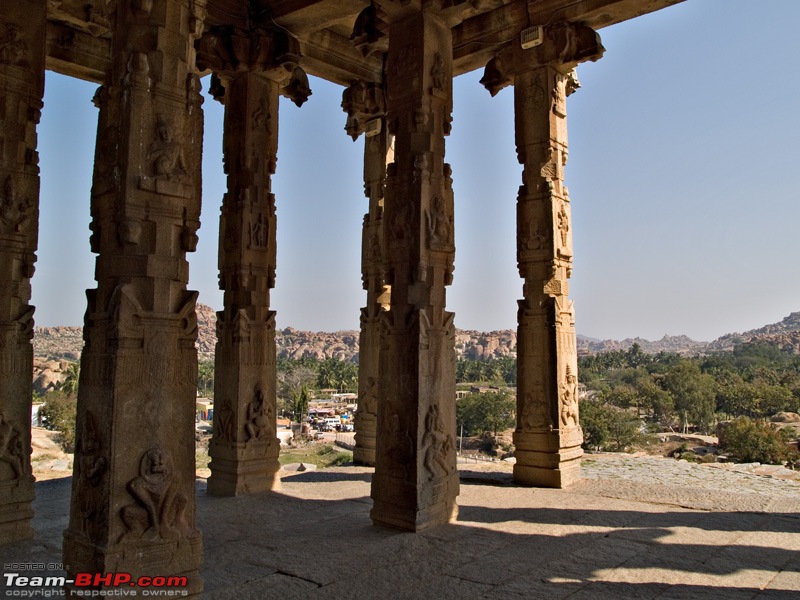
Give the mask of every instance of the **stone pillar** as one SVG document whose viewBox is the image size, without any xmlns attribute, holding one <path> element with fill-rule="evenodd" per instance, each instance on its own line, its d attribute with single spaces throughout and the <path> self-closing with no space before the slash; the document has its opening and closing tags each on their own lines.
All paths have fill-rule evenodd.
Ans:
<svg viewBox="0 0 800 600">
<path fill-rule="evenodd" d="M 342 106 L 348 114 L 346 130 L 354 140 L 366 130 L 364 153 L 364 192 L 369 201 L 369 210 L 364 217 L 362 239 L 362 282 L 367 294 L 366 306 L 361 309 L 359 347 L 359 382 L 357 410 L 355 416 L 355 447 L 352 458 L 356 464 L 374 466 L 380 380 L 381 315 L 388 307 L 390 292 L 385 280 L 384 250 L 384 194 L 387 158 L 389 154 L 389 138 L 385 117 L 385 101 L 382 85 L 355 81 L 343 94 Z"/>
<path fill-rule="evenodd" d="M 271 176 L 275 171 L 277 158 L 279 94 L 283 91 L 300 106 L 310 94 L 305 73 L 298 67 L 299 45 L 283 31 L 257 26 L 249 30 L 213 27 L 197 42 L 198 68 L 214 70 L 212 93 L 225 104 L 224 139 L 224 164 L 228 186 L 222 205 L 219 252 L 220 286 L 224 291 L 224 309 L 217 313 L 217 343 L 215 357 L 215 407 L 213 436 L 209 446 L 211 475 L 208 482 L 208 493 L 229 496 L 267 491 L 274 488 L 278 482 L 280 444 L 276 434 L 276 373 L 275 312 L 270 310 L 270 291 L 275 285 L 276 253 L 276 219 L 275 198 L 271 191 Z"/>
<path fill-rule="evenodd" d="M 595 60 L 603 54 L 599 38 L 590 28 L 560 23 L 547 30 L 545 44 L 530 50 L 511 47 L 501 52 L 489 65 L 482 81 L 493 94 L 513 79 L 517 154 L 523 169 L 523 184 L 519 189 L 517 211 L 518 267 L 524 283 L 518 314 L 518 388 L 517 427 L 514 435 L 515 453 L 514 480 L 520 484 L 564 488 L 579 479 L 583 437 L 578 418 L 577 365 L 573 304 L 568 297 L 568 280 L 572 266 L 572 238 L 569 195 L 564 180 L 563 168 L 567 159 L 566 96 L 578 88 L 573 69 L 581 60 Z"/>
<path fill-rule="evenodd" d="M 380 359 L 380 395 L 375 473 L 371 493 L 374 503 L 371 516 L 375 523 L 415 531 L 454 520 L 457 512 L 458 476 L 456 469 L 455 432 L 455 362 L 453 313 L 445 311 L 445 290 L 452 280 L 454 254 L 453 199 L 449 166 L 444 162 L 445 136 L 449 133 L 452 93 L 452 40 L 449 27 L 432 11 L 422 9 L 391 23 L 387 72 L 387 99 L 389 132 L 394 135 L 395 157 L 387 170 L 385 221 L 387 282 L 391 287 L 390 309 L 383 317 L 383 343 Z"/>
<path fill-rule="evenodd" d="M 41 113 L 44 86 L 46 1 L 36 0 L 28 3 L 10 3 L 4 7 L 0 22 L 0 317 L 0 544 L 33 537 L 30 521 L 33 515 L 34 481 L 31 470 L 31 406 L 33 307 L 28 304 L 31 297 L 30 279 L 33 275 L 38 232 L 39 174 L 36 129 Z"/>
<path fill-rule="evenodd" d="M 217 314 L 217 342 L 215 358 L 215 407 L 213 436 L 209 447 L 211 475 L 208 484 L 208 492 L 216 495 L 234 495 L 267 491 L 277 483 L 279 443 L 276 433 L 276 375 L 275 312 L 270 310 L 270 291 L 275 282 L 276 232 L 275 198 L 271 192 L 270 176 L 275 170 L 278 135 L 278 113 L 279 87 L 275 82 L 254 74 L 245 73 L 232 77 L 225 89 L 224 157 L 229 186 L 221 209 L 219 254 L 220 286 L 224 291 L 224 309 Z"/>
<path fill-rule="evenodd" d="M 196 249 L 201 197 L 201 158 L 203 123 L 199 78 L 193 72 L 194 58 L 193 41 L 202 31 L 202 3 L 190 0 L 157 0 L 118 4 L 113 32 L 114 65 L 94 99 L 100 110 L 91 203 L 91 249 L 99 255 L 96 264 L 97 289 L 88 291 L 76 426 L 77 435 L 69 526 L 64 535 L 64 557 L 70 577 L 79 572 L 128 572 L 136 576 L 186 576 L 190 594 L 203 588 L 198 572 L 202 557 L 201 535 L 195 524 L 195 408 L 197 368 L 195 305 L 198 293 L 186 290 L 189 272 L 185 254 Z"/>
</svg>

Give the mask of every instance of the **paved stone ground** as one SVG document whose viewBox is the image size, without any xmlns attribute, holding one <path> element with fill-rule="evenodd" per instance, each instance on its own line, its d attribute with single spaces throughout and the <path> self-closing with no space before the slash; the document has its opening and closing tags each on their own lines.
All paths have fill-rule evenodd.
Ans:
<svg viewBox="0 0 800 600">
<path fill-rule="evenodd" d="M 463 465 L 459 522 L 415 535 L 372 526 L 369 518 L 371 469 L 344 467 L 285 475 L 280 491 L 239 498 L 218 498 L 205 495 L 205 480 L 198 480 L 198 524 L 205 534 L 204 599 L 260 599 L 535 599 L 616 600 L 623 599 L 800 599 L 800 482 L 661 459 L 602 455 L 587 457 L 583 480 L 566 491 L 512 486 L 509 464 Z M 69 478 L 37 483 L 36 540 L 0 547 L 0 562 L 21 561 L 58 562 L 68 500 Z"/>
</svg>

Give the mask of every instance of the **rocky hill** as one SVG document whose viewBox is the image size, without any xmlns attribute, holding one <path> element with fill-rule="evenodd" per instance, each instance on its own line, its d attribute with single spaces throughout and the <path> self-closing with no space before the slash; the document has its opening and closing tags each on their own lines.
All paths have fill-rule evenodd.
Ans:
<svg viewBox="0 0 800 600">
<path fill-rule="evenodd" d="M 709 349 L 715 351 L 731 351 L 736 345 L 753 341 L 765 341 L 776 345 L 787 351 L 800 355 L 800 312 L 794 312 L 778 323 L 772 324 L 742 333 L 733 333 L 722 336 L 709 345 Z"/>
<path fill-rule="evenodd" d="M 669 352 L 692 354 L 714 351 L 730 351 L 737 344 L 757 339 L 770 342 L 800 355 L 800 312 L 796 312 L 777 323 L 743 333 L 728 334 L 711 343 L 694 341 L 686 336 L 665 336 L 656 342 L 634 337 L 623 340 L 600 340 L 577 335 L 578 354 L 591 354 L 617 350 L 626 350 L 636 343 L 647 353 Z M 334 358 L 345 360 L 357 360 L 359 349 L 359 331 L 319 332 L 302 331 L 289 327 L 275 332 L 278 357 L 297 359 L 305 356 L 319 359 Z M 517 335 L 515 330 L 484 332 L 469 330 L 456 330 L 456 350 L 458 358 L 477 359 L 516 357 Z M 42 358 L 76 360 L 80 355 L 83 343 L 80 327 L 44 327 L 36 329 L 34 340 L 35 355 Z M 201 359 L 212 359 L 216 340 L 216 312 L 209 306 L 198 304 L 198 351 Z"/>
</svg>

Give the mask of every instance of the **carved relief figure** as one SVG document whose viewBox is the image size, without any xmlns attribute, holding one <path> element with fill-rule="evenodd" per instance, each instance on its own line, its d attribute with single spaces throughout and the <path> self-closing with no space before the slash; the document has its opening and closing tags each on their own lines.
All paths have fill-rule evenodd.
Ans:
<svg viewBox="0 0 800 600">
<path fill-rule="evenodd" d="M 156 179 L 182 182 L 189 176 L 181 144 L 173 140 L 173 133 L 167 118 L 162 114 L 157 114 L 156 139 L 148 148 L 147 160 L 152 162 L 154 175 Z"/>
<path fill-rule="evenodd" d="M 522 412 L 521 424 L 523 429 L 530 430 L 549 428 L 552 424 L 549 417 L 546 403 L 542 401 L 543 391 L 540 386 L 536 386 L 534 390 L 526 394 Z"/>
<path fill-rule="evenodd" d="M 25 459 L 22 437 L 21 433 L 18 427 L 14 425 L 0 413 L 0 462 L 5 463 L 10 467 L 11 477 L 6 477 L 5 480 L 13 480 L 20 479 L 24 473 Z"/>
<path fill-rule="evenodd" d="M 430 406 L 425 419 L 426 432 L 423 439 L 424 457 L 424 465 L 429 474 L 429 481 L 438 476 L 448 475 L 451 471 L 447 458 L 453 448 L 452 436 L 447 434 L 438 406 L 434 404 Z"/>
<path fill-rule="evenodd" d="M 392 413 L 388 419 L 383 433 L 390 439 L 386 453 L 390 461 L 387 466 L 394 476 L 402 476 L 404 480 L 409 478 L 408 466 L 414 458 L 414 443 L 407 429 L 401 430 L 400 423 L 400 419 L 398 413 Z"/>
<path fill-rule="evenodd" d="M 100 443 L 92 414 L 87 412 L 84 423 L 83 434 L 76 450 L 80 457 L 77 465 L 78 491 L 78 504 L 81 515 L 83 532 L 88 532 L 91 524 L 98 513 L 96 488 L 100 485 L 107 466 L 107 459 L 100 455 Z"/>
<path fill-rule="evenodd" d="M 558 228 L 560 232 L 561 242 L 562 247 L 567 247 L 568 242 L 569 222 L 569 218 L 567 213 L 563 205 L 559 209 L 557 217 L 558 223 Z"/>
<path fill-rule="evenodd" d="M 128 530 L 119 541 L 135 540 L 144 537 L 151 539 L 174 539 L 187 532 L 188 526 L 185 520 L 186 497 L 179 489 L 178 481 L 173 474 L 167 453 L 157 446 L 143 454 L 140 462 L 139 475 L 128 483 L 127 489 L 136 502 L 125 506 L 120 510 L 121 517 Z"/>
<path fill-rule="evenodd" d="M 214 421 L 217 428 L 217 436 L 220 441 L 229 442 L 235 442 L 236 438 L 234 432 L 234 414 L 231 406 L 231 402 L 230 398 L 225 398 L 220 409 L 214 413 Z"/>
<path fill-rule="evenodd" d="M 528 231 L 523 233 L 522 245 L 525 250 L 538 250 L 543 249 L 547 240 L 547 237 L 542 230 L 537 219 L 533 217 L 528 220 L 526 229 Z"/>
<path fill-rule="evenodd" d="M 5 24 L 0 23 L 0 64 L 5 64 L 20 65 L 24 64 L 27 56 L 27 46 L 21 37 L 19 28 L 14 24 Z"/>
<path fill-rule="evenodd" d="M 5 180 L 3 185 L 2 196 L 0 199 L 0 232 L 7 233 L 15 233 L 20 231 L 33 205 L 32 201 L 28 198 L 19 198 L 17 194 L 12 176 L 8 175 Z"/>
<path fill-rule="evenodd" d="M 577 377 L 573 373 L 571 367 L 567 365 L 564 386 L 564 390 L 562 394 L 561 419 L 561 423 L 564 427 L 572 425 L 574 426 L 578 424 L 578 407 L 577 384 Z"/>
<path fill-rule="evenodd" d="M 366 387 L 358 401 L 358 408 L 366 413 L 373 414 L 373 415 L 377 413 L 377 387 L 375 378 L 370 375 L 367 379 Z"/>
<path fill-rule="evenodd" d="M 427 215 L 428 219 L 428 236 L 430 245 L 438 245 L 445 244 L 449 241 L 450 223 L 447 215 L 442 197 L 437 195 L 433 198 L 431 209 Z"/>
<path fill-rule="evenodd" d="M 411 220 L 413 217 L 413 208 L 409 203 L 403 202 L 403 198 L 401 195 L 398 199 L 399 205 L 394 215 L 392 226 L 392 231 L 396 239 L 401 240 L 410 238 L 411 234 Z"/>
<path fill-rule="evenodd" d="M 444 91 L 446 87 L 446 79 L 444 71 L 444 62 L 440 54 L 436 52 L 430 72 L 433 89 L 435 90 Z"/>
<path fill-rule="evenodd" d="M 272 408 L 265 398 L 260 385 L 257 385 L 254 394 L 254 399 L 248 404 L 247 411 L 247 421 L 245 426 L 248 441 L 269 439 L 274 429 L 274 417 Z"/>
<path fill-rule="evenodd" d="M 260 98 L 258 105 L 251 115 L 252 130 L 256 131 L 262 129 L 263 127 L 271 118 L 266 98 Z"/>
<path fill-rule="evenodd" d="M 250 243 L 251 247 L 260 248 L 265 248 L 268 246 L 269 234 L 269 225 L 267 217 L 260 212 L 250 226 Z"/>
</svg>

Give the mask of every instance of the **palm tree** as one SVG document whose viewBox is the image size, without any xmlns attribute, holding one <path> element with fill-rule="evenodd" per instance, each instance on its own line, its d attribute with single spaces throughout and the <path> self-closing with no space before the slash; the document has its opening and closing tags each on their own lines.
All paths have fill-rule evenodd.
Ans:
<svg viewBox="0 0 800 600">
<path fill-rule="evenodd" d="M 68 396 L 72 396 L 76 395 L 78 391 L 80 371 L 80 362 L 71 362 L 67 368 L 66 373 L 66 377 L 62 383 L 56 388 Z"/>
</svg>

